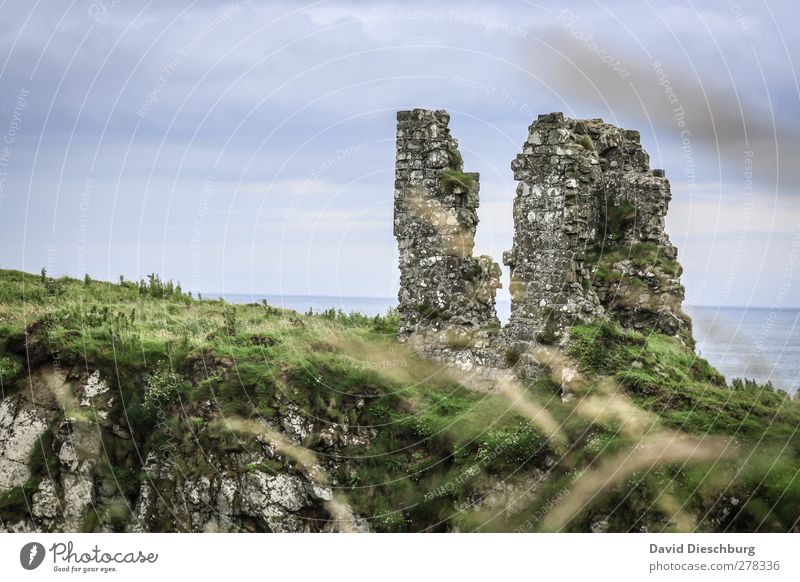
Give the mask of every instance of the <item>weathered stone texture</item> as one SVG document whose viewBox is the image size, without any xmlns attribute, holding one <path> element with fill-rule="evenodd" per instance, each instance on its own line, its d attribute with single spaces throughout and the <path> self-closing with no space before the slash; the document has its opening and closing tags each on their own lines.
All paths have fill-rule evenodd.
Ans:
<svg viewBox="0 0 800 582">
<path fill-rule="evenodd" d="M 602 183 L 602 172 L 596 155 L 591 155 L 579 142 L 580 136 L 565 121 L 561 114 L 542 115 L 532 126 L 522 153 L 511 163 L 515 179 L 520 182 L 514 204 L 515 235 L 513 248 L 504 255 L 504 263 L 510 267 L 512 308 L 508 331 L 511 336 L 520 339 L 533 339 L 546 332 L 546 328 L 566 320 L 577 321 L 600 314 L 599 304 L 581 260 L 587 246 L 596 238 L 600 207 L 597 193 Z"/>
<path fill-rule="evenodd" d="M 500 268 L 489 256 L 472 257 L 477 222 L 479 176 L 475 173 L 464 173 L 457 142 L 449 133 L 447 112 L 416 109 L 397 113 L 397 144 L 394 231 L 400 249 L 399 262 L 401 274 L 399 309 L 402 318 L 401 337 L 412 333 L 462 327 L 500 326 L 495 311 L 495 293 L 499 285 Z"/>
<path fill-rule="evenodd" d="M 400 291 L 401 338 L 414 337 L 421 352 L 469 368 L 474 363 L 502 366 L 501 353 L 539 343 L 556 343 L 570 325 L 608 316 L 626 327 L 681 336 L 691 344 L 690 320 L 680 308 L 684 296 L 676 250 L 665 232 L 664 221 L 671 196 L 670 185 L 662 170 L 649 168 L 649 155 L 641 148 L 639 132 L 621 129 L 597 119 L 579 120 L 566 118 L 560 113 L 542 114 L 529 128 L 528 138 L 511 166 L 518 184 L 514 205 L 515 234 L 512 249 L 503 254 L 504 263 L 510 268 L 511 318 L 503 331 L 464 336 L 458 326 L 477 329 L 495 326 L 494 295 L 499 283 L 499 269 L 490 257 L 471 257 L 477 221 L 478 193 L 477 174 L 461 174 L 457 145 L 446 127 L 450 116 L 444 111 L 413 110 L 398 113 L 395 231 L 400 249 L 401 286 Z M 448 333 L 449 345 L 444 347 L 444 330 Z"/>
</svg>

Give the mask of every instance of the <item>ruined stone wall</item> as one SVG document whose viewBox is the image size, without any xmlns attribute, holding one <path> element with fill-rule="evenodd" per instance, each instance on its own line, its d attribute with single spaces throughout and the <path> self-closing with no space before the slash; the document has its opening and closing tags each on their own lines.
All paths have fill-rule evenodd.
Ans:
<svg viewBox="0 0 800 582">
<path fill-rule="evenodd" d="M 416 110 L 398 113 L 394 230 L 400 249 L 400 293 L 401 338 L 417 337 L 421 351 L 438 359 L 456 361 L 469 368 L 473 362 L 503 367 L 503 353 L 524 351 L 532 345 L 558 343 L 569 326 L 607 316 L 626 327 L 680 336 L 691 345 L 691 322 L 680 308 L 684 296 L 676 250 L 663 228 L 671 193 L 663 170 L 651 169 L 638 132 L 620 129 L 599 119 L 581 120 L 565 118 L 561 113 L 542 114 L 531 126 L 523 150 L 511 164 L 518 184 L 513 213 L 515 231 L 512 249 L 503 254 L 510 271 L 512 306 L 509 324 L 498 333 L 480 331 L 498 326 L 494 308 L 495 289 L 499 286 L 499 267 L 488 257 L 472 257 L 478 205 L 478 174 L 463 174 L 456 141 L 449 135 L 447 112 Z M 452 342 L 452 331 L 457 330 L 459 341 Z"/>
<path fill-rule="evenodd" d="M 446 111 L 415 110 L 398 112 L 397 121 L 394 232 L 398 242 L 400 273 L 399 310 L 401 318 L 401 336 L 419 332 L 465 328 L 500 327 L 495 310 L 495 293 L 499 286 L 500 268 L 489 256 L 473 257 L 474 238 L 478 219 L 479 174 L 464 173 L 457 140 L 452 137 L 448 128 L 449 116 Z"/>
<path fill-rule="evenodd" d="M 512 309 L 508 331 L 511 336 L 520 339 L 546 339 L 563 321 L 587 321 L 600 314 L 599 303 L 582 260 L 585 250 L 596 239 L 600 210 L 598 192 L 602 183 L 602 172 L 596 155 L 590 155 L 585 146 L 586 126 L 568 124 L 560 113 L 541 116 L 531 127 L 523 151 L 512 163 L 514 178 L 520 182 L 514 202 L 514 219 L 515 231 L 513 248 L 504 254 L 504 263 L 510 267 Z"/>
<path fill-rule="evenodd" d="M 673 334 L 688 330 L 689 321 L 680 308 L 683 297 L 677 253 L 664 230 L 664 221 L 671 196 L 669 184 L 662 170 L 650 170 L 648 154 L 641 148 L 639 132 L 620 129 L 599 119 L 583 120 L 565 118 L 559 113 L 541 115 L 531 126 L 523 151 L 512 163 L 515 179 L 520 181 L 514 203 L 515 245 L 503 257 L 511 272 L 512 311 L 508 331 L 511 337 L 548 342 L 556 341 L 567 326 L 608 315 L 625 326 Z"/>
<path fill-rule="evenodd" d="M 610 317 L 627 327 L 655 331 L 671 335 L 680 334 L 688 343 L 692 343 L 690 319 L 683 312 L 681 306 L 685 293 L 680 281 L 682 269 L 677 260 L 677 250 L 672 244 L 665 230 L 665 219 L 671 197 L 670 185 L 662 169 L 650 169 L 648 155 L 641 146 L 639 132 L 621 129 L 598 121 L 588 127 L 603 173 L 602 207 L 599 236 L 589 255 L 589 263 L 593 270 L 593 285 Z"/>
</svg>

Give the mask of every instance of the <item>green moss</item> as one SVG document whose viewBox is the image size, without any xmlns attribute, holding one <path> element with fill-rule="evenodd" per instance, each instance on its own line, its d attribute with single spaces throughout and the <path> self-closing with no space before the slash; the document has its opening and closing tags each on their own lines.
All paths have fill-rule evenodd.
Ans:
<svg viewBox="0 0 800 582">
<path fill-rule="evenodd" d="M 472 261 L 468 268 L 465 269 L 462 273 L 463 278 L 467 281 L 474 281 L 480 279 L 483 272 L 482 266 L 480 262 L 477 258 L 472 258 Z"/>
<path fill-rule="evenodd" d="M 505 351 L 504 356 L 505 362 L 510 366 L 514 366 L 520 361 L 521 357 L 521 353 L 517 350 L 513 348 L 510 348 Z"/>
<path fill-rule="evenodd" d="M 606 205 L 605 228 L 605 238 L 611 240 L 619 240 L 630 228 L 635 223 L 636 215 L 636 207 L 626 200 L 617 205 Z"/>
<path fill-rule="evenodd" d="M 461 172 L 463 171 L 463 160 L 462 156 L 457 148 L 449 148 L 447 152 L 449 161 L 449 168 L 456 171 Z"/>
<path fill-rule="evenodd" d="M 615 264 L 622 261 L 629 260 L 638 270 L 658 269 L 671 276 L 679 276 L 682 272 L 680 265 L 676 260 L 667 258 L 658 246 L 653 243 L 640 242 L 630 245 L 619 245 L 603 244 L 588 248 L 585 257 L 586 265 L 591 268 L 595 279 L 602 282 L 611 283 L 623 280 L 623 274 L 613 268 Z M 636 278 L 631 277 L 625 281 L 634 285 Z"/>
<path fill-rule="evenodd" d="M 441 172 L 439 180 L 441 185 L 445 192 L 452 194 L 457 189 L 462 189 L 473 194 L 477 186 L 477 182 L 475 178 L 472 174 L 462 172 L 462 171 L 450 168 L 446 168 Z"/>
<path fill-rule="evenodd" d="M 423 302 L 414 306 L 417 312 L 427 319 L 434 320 L 446 320 L 450 318 L 446 311 L 427 302 Z"/>
</svg>

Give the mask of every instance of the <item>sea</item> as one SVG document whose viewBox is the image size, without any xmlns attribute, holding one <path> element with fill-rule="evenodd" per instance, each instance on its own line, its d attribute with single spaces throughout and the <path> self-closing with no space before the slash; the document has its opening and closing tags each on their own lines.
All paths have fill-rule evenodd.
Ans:
<svg viewBox="0 0 800 582">
<path fill-rule="evenodd" d="M 774 387 L 793 393 L 800 390 L 800 309 L 736 307 L 684 306 L 692 320 L 697 353 L 706 359 L 730 381 L 734 378 L 753 379 L 760 383 L 771 382 Z M 209 298 L 222 298 L 228 302 L 240 304 L 267 301 L 270 305 L 305 313 L 311 310 L 316 313 L 332 308 L 346 312 L 356 311 L 369 315 L 384 314 L 398 303 L 396 298 L 297 295 L 203 294 Z M 507 322 L 510 312 L 510 302 L 498 300 L 497 309 L 500 321 Z"/>
</svg>

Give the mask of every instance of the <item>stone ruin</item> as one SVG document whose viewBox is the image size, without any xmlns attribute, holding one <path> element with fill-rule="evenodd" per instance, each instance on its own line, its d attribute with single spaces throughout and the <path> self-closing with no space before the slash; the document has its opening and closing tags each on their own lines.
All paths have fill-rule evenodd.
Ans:
<svg viewBox="0 0 800 582">
<path fill-rule="evenodd" d="M 416 109 L 398 112 L 394 222 L 394 231 L 399 247 L 400 288 L 399 292 L 400 340 L 411 342 L 417 351 L 435 360 L 454 362 L 465 370 L 478 366 L 504 368 L 516 363 L 507 354 L 529 352 L 532 345 L 562 342 L 570 326 L 607 317 L 628 328 L 677 336 L 692 345 L 691 323 L 680 307 L 684 296 L 676 250 L 665 233 L 664 222 L 671 193 L 663 170 L 651 169 L 638 132 L 620 129 L 599 119 L 577 120 L 555 113 L 541 115 L 531 126 L 521 152 L 511 164 L 517 184 L 513 213 L 515 230 L 512 249 L 504 253 L 503 262 L 510 270 L 511 317 L 502 329 L 495 311 L 495 293 L 500 286 L 501 269 L 490 256 L 472 256 L 479 201 L 479 174 L 464 172 L 458 144 L 448 130 L 448 112 Z"/>
</svg>

